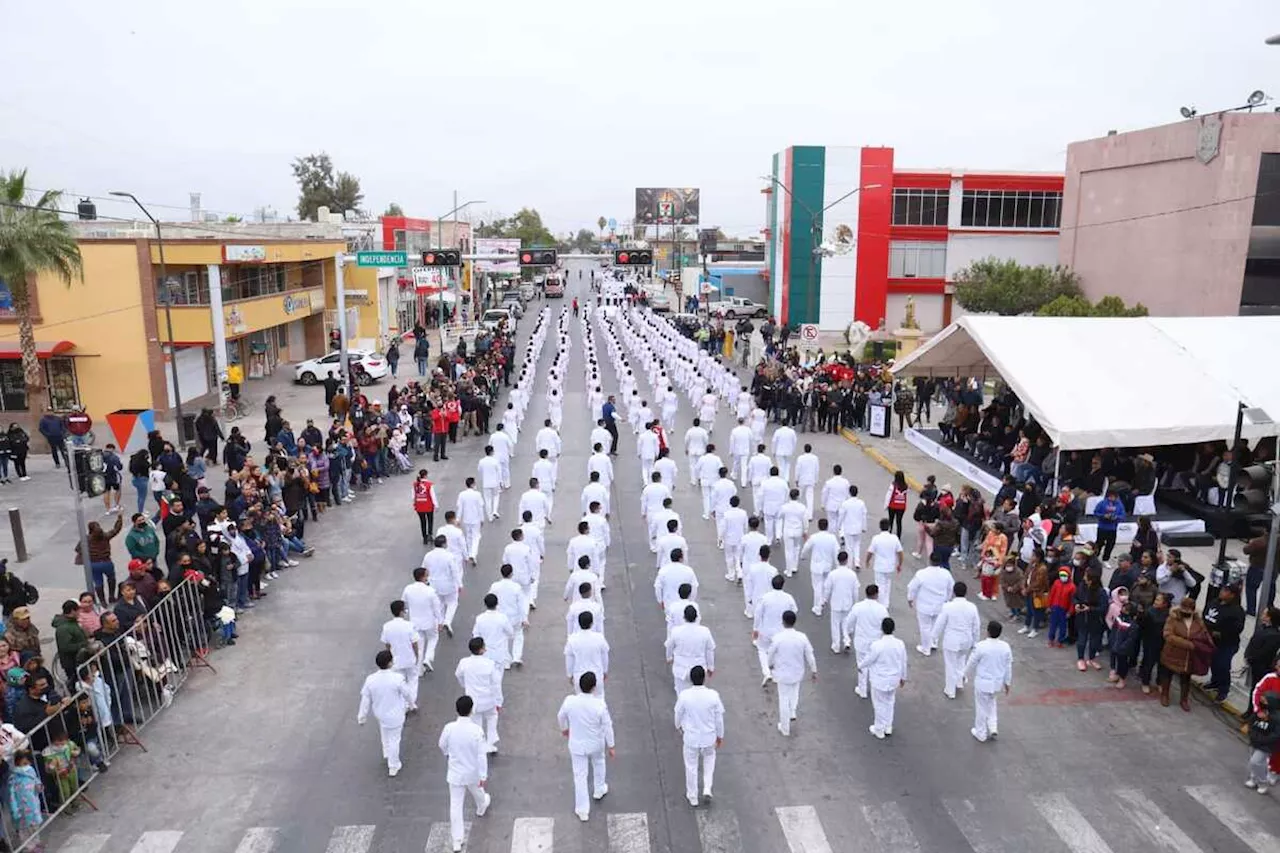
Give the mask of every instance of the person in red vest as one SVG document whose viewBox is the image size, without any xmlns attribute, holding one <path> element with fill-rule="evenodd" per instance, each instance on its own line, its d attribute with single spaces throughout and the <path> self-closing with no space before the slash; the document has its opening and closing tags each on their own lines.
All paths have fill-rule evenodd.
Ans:
<svg viewBox="0 0 1280 853">
<path fill-rule="evenodd" d="M 433 438 L 433 461 L 447 460 L 446 445 L 449 435 L 449 418 L 445 406 L 441 404 L 434 407 L 431 411 L 431 419 Z"/>
<path fill-rule="evenodd" d="M 456 394 L 451 393 L 444 404 L 444 408 L 447 416 L 448 424 L 448 435 L 450 443 L 456 443 L 458 431 L 458 426 L 461 419 L 461 404 Z"/>
<path fill-rule="evenodd" d="M 902 521 L 907 506 L 908 488 L 903 471 L 895 471 L 893 481 L 886 494 L 885 507 L 891 523 L 896 525 L 897 534 L 901 539 L 902 531 Z"/>
<path fill-rule="evenodd" d="M 434 511 L 437 504 L 437 499 L 433 483 L 428 477 L 427 469 L 421 469 L 414 483 L 414 509 L 419 518 L 422 535 L 423 544 L 427 545 L 431 543 L 434 530 Z"/>
</svg>

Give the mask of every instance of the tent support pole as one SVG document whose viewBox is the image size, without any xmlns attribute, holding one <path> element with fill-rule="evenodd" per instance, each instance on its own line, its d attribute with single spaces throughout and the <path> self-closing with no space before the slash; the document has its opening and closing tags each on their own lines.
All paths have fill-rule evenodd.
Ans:
<svg viewBox="0 0 1280 853">
<path fill-rule="evenodd" d="M 1060 471 L 1061 456 L 1062 450 L 1060 446 L 1056 449 L 1054 472 L 1051 490 L 1051 494 L 1056 494 L 1058 490 L 1059 477 Z"/>
</svg>

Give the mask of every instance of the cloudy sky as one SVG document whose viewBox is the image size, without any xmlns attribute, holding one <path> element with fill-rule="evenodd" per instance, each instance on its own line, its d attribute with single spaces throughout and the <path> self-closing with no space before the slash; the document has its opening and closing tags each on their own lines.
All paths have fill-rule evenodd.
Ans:
<svg viewBox="0 0 1280 853">
<path fill-rule="evenodd" d="M 703 223 L 745 236 L 762 226 L 761 182 L 772 153 L 792 144 L 893 145 L 900 166 L 1058 171 L 1070 141 L 1175 120 L 1184 103 L 1205 110 L 1237 106 L 1255 88 L 1280 94 L 1280 47 L 1266 47 L 1263 38 L 1280 31 L 1280 9 L 1265 0 L 1077 0 L 1071 4 L 1012 0 L 911 0 L 874 4 L 844 0 L 654 0 L 614 3 L 573 0 L 416 0 L 220 0 L 216 2 L 0 0 L 0 23 L 8 36 L 0 56 L 0 168 L 29 167 L 32 186 L 98 196 L 129 189 L 169 218 L 182 218 L 190 191 L 202 191 L 205 209 L 244 214 L 263 204 L 291 213 L 297 198 L 289 163 L 297 155 L 324 150 L 362 180 L 367 206 L 378 212 L 395 200 L 411 215 L 434 217 L 450 209 L 454 189 L 484 212 L 537 207 L 555 232 L 591 226 L 599 215 L 629 220 L 636 186 L 701 187 Z M 103 202 L 102 213 L 129 215 L 125 207 Z"/>
</svg>

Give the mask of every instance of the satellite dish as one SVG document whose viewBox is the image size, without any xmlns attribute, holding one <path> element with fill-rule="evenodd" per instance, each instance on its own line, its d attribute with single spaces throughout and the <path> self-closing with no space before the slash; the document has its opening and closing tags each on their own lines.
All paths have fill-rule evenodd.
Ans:
<svg viewBox="0 0 1280 853">
<path fill-rule="evenodd" d="M 1196 114 L 1196 109 L 1184 106 L 1180 108 L 1180 113 L 1183 118 L 1188 119 L 1193 118 Z"/>
<path fill-rule="evenodd" d="M 1249 106 L 1256 106 L 1261 104 L 1268 99 L 1265 92 L 1261 90 L 1254 90 L 1249 96 L 1247 102 Z"/>
</svg>

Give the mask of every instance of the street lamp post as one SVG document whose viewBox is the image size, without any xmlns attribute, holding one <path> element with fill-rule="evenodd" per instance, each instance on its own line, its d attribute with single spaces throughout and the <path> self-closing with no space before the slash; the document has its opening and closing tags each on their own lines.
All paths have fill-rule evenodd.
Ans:
<svg viewBox="0 0 1280 853">
<path fill-rule="evenodd" d="M 186 441 L 183 431 L 183 413 L 176 356 L 176 347 L 174 341 L 171 309 L 172 295 L 170 285 L 168 280 L 161 226 L 159 222 L 133 193 L 121 191 L 110 191 L 111 196 L 128 197 L 141 210 L 154 226 L 157 240 L 160 268 L 161 288 L 157 291 L 162 296 L 165 316 L 169 350 L 170 371 L 175 403 L 179 447 L 185 449 Z M 213 322 L 222 322 L 220 318 L 213 318 Z"/>
<path fill-rule="evenodd" d="M 456 237 L 456 214 L 471 205 L 488 203 L 484 200 L 470 200 L 460 205 L 456 204 L 456 192 L 455 195 L 455 207 L 450 211 L 438 217 L 437 222 L 437 228 L 436 249 L 443 249 L 443 222 L 446 217 L 455 216 L 455 239 Z M 438 294 L 439 308 L 438 312 L 439 324 L 439 338 L 441 354 L 444 350 L 444 315 L 445 311 L 444 294 L 444 287 L 442 286 Z"/>
<path fill-rule="evenodd" d="M 808 274 L 807 315 L 809 322 L 818 323 L 816 302 L 818 286 L 816 280 L 816 260 L 821 254 L 822 230 L 822 215 L 835 206 L 863 190 L 878 189 L 882 184 L 869 184 L 856 187 L 816 212 L 794 195 L 790 188 L 775 177 L 761 175 L 761 179 L 770 181 L 781 189 L 794 201 L 802 207 L 809 216 L 809 233 L 811 244 L 808 261 Z"/>
</svg>

